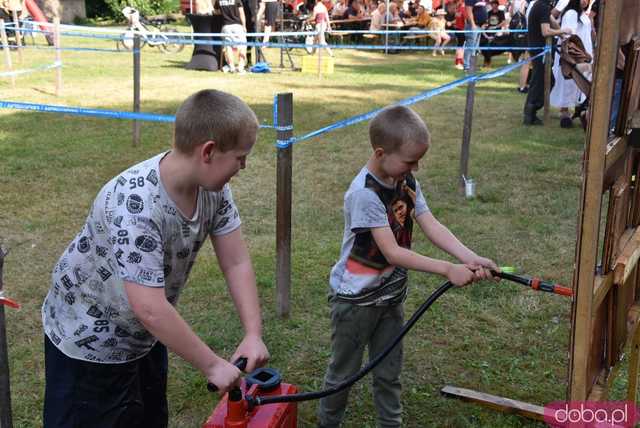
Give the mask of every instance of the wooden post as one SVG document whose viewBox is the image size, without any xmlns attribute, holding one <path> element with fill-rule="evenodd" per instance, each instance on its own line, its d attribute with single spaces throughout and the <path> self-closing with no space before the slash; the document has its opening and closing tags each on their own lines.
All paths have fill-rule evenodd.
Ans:
<svg viewBox="0 0 640 428">
<path fill-rule="evenodd" d="M 56 95 L 60 97 L 63 87 L 62 74 L 61 53 L 60 46 L 61 48 L 60 27 L 60 22 L 59 18 L 54 18 L 54 36 L 55 56 L 55 60 L 58 65 L 56 68 Z"/>
<path fill-rule="evenodd" d="M 640 328 L 637 328 L 635 333 L 631 342 L 630 357 L 629 361 L 628 378 L 627 400 L 636 403 L 637 397 L 638 376 L 640 351 Z"/>
<path fill-rule="evenodd" d="M 470 81 L 467 86 L 466 102 L 465 106 L 463 132 L 463 137 L 461 149 L 459 184 L 459 188 L 463 194 L 465 187 L 464 177 L 468 178 L 468 165 L 470 149 L 470 140 L 472 128 L 474 102 L 475 96 L 475 81 Z M 469 74 L 471 75 L 475 74 L 477 57 L 476 53 L 474 52 L 470 59 L 470 70 Z"/>
<path fill-rule="evenodd" d="M 11 56 L 9 48 L 7 36 L 3 19 L 0 19 L 0 36 L 3 48 L 5 59 L 5 67 L 8 72 L 12 72 L 13 70 Z M 15 89 L 15 75 L 10 76 L 11 87 Z"/>
<path fill-rule="evenodd" d="M 572 320 L 568 392 L 567 399 L 571 401 L 579 401 L 586 400 L 592 385 L 592 380 L 588 375 L 590 357 L 594 359 L 592 350 L 595 270 L 598 259 L 598 246 L 601 218 L 600 218 L 604 177 L 606 148 L 608 143 L 609 123 L 614 76 L 619 36 L 619 24 L 622 11 L 622 2 L 602 2 L 604 7 L 600 11 L 602 18 L 598 36 L 596 56 L 597 60 L 593 75 L 591 94 L 590 119 L 587 127 L 582 189 L 582 196 L 578 220 L 578 233 L 574 266 L 573 282 L 574 298 L 572 306 Z"/>
<path fill-rule="evenodd" d="M 20 30 L 20 25 L 17 13 L 16 9 L 12 10 L 12 15 L 14 24 L 15 32 L 16 46 L 18 57 L 18 62 L 22 64 L 22 42 Z"/>
<path fill-rule="evenodd" d="M 13 428 L 12 418 L 9 366 L 5 318 L 4 305 L 0 304 L 0 427 L 5 428 Z M 0 292 L 2 291 L 3 285 L 3 270 L 4 258 L 7 254 L 0 245 Z"/>
<path fill-rule="evenodd" d="M 292 146 L 288 145 L 284 147 L 278 147 L 277 152 L 277 203 L 276 248 L 277 252 L 276 269 L 277 311 L 278 315 L 284 318 L 289 316 L 290 310 L 291 266 L 291 232 L 292 210 Z M 287 141 L 292 137 L 293 109 L 293 98 L 292 93 L 279 93 L 276 100 L 278 113 L 276 126 L 278 127 L 277 136 L 277 141 Z"/>
<path fill-rule="evenodd" d="M 550 112 L 550 92 L 551 88 L 552 66 L 552 56 L 551 47 L 553 42 L 552 37 L 546 37 L 546 48 L 548 49 L 544 56 L 544 100 L 543 121 L 545 126 L 550 124 L 549 118 Z"/>
<path fill-rule="evenodd" d="M 134 73 L 133 78 L 133 111 L 137 113 L 140 111 L 140 54 L 140 34 L 134 34 L 133 55 L 133 69 Z M 140 122 L 137 120 L 133 120 L 133 145 L 134 147 L 138 145 L 140 140 Z"/>
</svg>

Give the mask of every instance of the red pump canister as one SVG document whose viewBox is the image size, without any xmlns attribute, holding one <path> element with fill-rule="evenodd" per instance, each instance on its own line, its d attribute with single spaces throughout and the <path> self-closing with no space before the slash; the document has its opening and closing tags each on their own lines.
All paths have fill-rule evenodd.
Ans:
<svg viewBox="0 0 640 428">
<path fill-rule="evenodd" d="M 279 403 L 257 406 L 249 412 L 246 400 L 242 398 L 238 400 L 238 392 L 231 391 L 223 397 L 214 410 L 212 414 L 203 425 L 202 428 L 297 428 L 297 403 Z M 298 392 L 297 387 L 293 385 L 281 382 L 267 390 L 263 390 L 258 384 L 253 384 L 247 389 L 247 383 L 243 380 L 241 390 L 246 394 L 254 396 L 292 395 Z"/>
</svg>

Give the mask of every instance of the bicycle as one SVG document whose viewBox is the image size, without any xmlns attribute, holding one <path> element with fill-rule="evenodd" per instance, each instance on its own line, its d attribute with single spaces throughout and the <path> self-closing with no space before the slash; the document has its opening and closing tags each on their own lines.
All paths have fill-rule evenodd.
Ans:
<svg viewBox="0 0 640 428">
<path fill-rule="evenodd" d="M 184 49 L 186 37 L 178 35 L 168 35 L 165 33 L 177 33 L 177 30 L 166 25 L 169 22 L 175 21 L 174 19 L 164 16 L 150 17 L 146 19 L 142 17 L 137 9 L 127 6 L 122 11 L 123 15 L 128 19 L 129 26 L 116 43 L 117 49 L 123 51 L 131 51 L 133 48 L 135 34 L 140 35 L 140 46 L 141 50 L 146 44 L 153 47 L 157 47 L 162 53 L 178 53 Z"/>
<path fill-rule="evenodd" d="M 292 14 L 285 13 L 283 23 L 282 31 L 289 32 L 315 32 L 315 27 L 309 20 L 310 14 L 301 14 L 297 16 Z M 315 47 L 312 46 L 315 44 L 315 35 L 289 35 L 282 38 L 282 43 L 299 44 L 305 44 L 305 50 L 307 54 L 311 55 L 315 53 Z M 289 52 L 295 48 L 289 47 L 287 49 Z"/>
</svg>

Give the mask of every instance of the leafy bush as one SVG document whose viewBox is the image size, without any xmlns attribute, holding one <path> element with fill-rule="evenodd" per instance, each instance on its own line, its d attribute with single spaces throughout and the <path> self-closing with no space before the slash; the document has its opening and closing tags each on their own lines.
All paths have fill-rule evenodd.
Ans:
<svg viewBox="0 0 640 428">
<path fill-rule="evenodd" d="M 90 10 L 87 11 L 87 15 L 91 17 L 100 17 L 111 18 L 119 20 L 123 19 L 121 11 L 125 6 L 130 6 L 138 9 L 143 16 L 152 15 L 165 14 L 179 10 L 179 0 L 100 0 L 86 3 L 91 5 Z"/>
<path fill-rule="evenodd" d="M 110 7 L 106 4 L 104 0 L 95 0 L 93 1 L 89 1 L 85 2 L 86 8 L 87 18 L 98 18 L 102 17 L 109 18 L 113 18 L 112 13 Z"/>
</svg>

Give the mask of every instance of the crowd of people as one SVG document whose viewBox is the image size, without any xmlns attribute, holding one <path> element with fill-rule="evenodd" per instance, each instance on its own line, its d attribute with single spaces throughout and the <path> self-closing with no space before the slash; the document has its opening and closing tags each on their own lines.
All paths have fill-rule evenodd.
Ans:
<svg viewBox="0 0 640 428">
<path fill-rule="evenodd" d="M 598 10 L 599 0 L 355 0 L 260 0 L 255 18 L 247 14 L 247 0 L 196 0 L 195 4 L 198 14 L 220 14 L 223 20 L 222 32 L 229 43 L 239 44 L 224 46 L 224 72 L 246 73 L 247 59 L 246 34 L 252 19 L 255 26 L 250 27 L 264 32 L 262 42 L 269 43 L 269 34 L 275 30 L 281 10 L 312 23 L 317 34 L 314 43 L 325 46 L 329 55 L 334 55 L 328 45 L 326 34 L 334 29 L 379 31 L 400 29 L 429 30 L 431 33 L 421 36 L 433 39 L 432 55 L 445 55 L 444 46 L 456 44 L 453 67 L 470 72 L 473 54 L 484 46 L 481 40 L 497 40 L 501 37 L 510 37 L 509 29 L 527 29 L 526 43 L 521 47 L 529 47 L 528 55 L 535 56 L 540 53 L 547 37 L 556 37 L 555 46 L 560 46 L 570 36 L 578 37 L 586 55 L 592 57 L 596 25 L 594 19 Z M 550 100 L 552 106 L 560 110 L 560 127 L 571 128 L 575 118 L 581 118 L 584 123 L 588 94 L 564 73 L 560 55 L 554 51 L 553 84 Z M 521 68 L 518 90 L 527 94 L 524 110 L 524 125 L 541 124 L 536 112 L 544 105 L 544 59 L 539 56 Z M 0 17 L 11 22 L 14 10 L 21 19 L 27 14 L 24 0 L 0 0 Z M 591 66 L 586 62 L 579 65 L 578 74 L 587 82 L 591 77 Z M 397 34 L 390 39 L 391 44 L 402 43 L 405 39 Z M 522 51 L 507 52 L 510 60 L 519 58 Z M 490 66 L 491 54 L 485 53 L 484 66 Z M 354 41 L 363 42 L 362 34 L 354 33 Z M 514 38 L 508 38 L 507 46 L 518 45 Z M 486 32 L 482 30 L 497 30 L 498 32 Z"/>
<path fill-rule="evenodd" d="M 508 30 L 513 15 L 524 16 L 526 9 L 526 2 L 522 0 L 491 0 L 491 2 L 462 0 L 392 0 L 387 3 L 385 0 L 286 0 L 283 8 L 292 15 L 308 17 L 317 25 L 322 22 L 327 31 L 333 29 L 375 31 L 405 29 L 424 30 L 432 31 L 425 36 L 434 40 L 432 55 L 445 54 L 443 47 L 453 44 L 457 45 L 454 66 L 459 69 L 469 69 L 469 54 L 465 59 L 463 46 L 470 43 L 479 44 L 479 31 L 466 37 L 464 31 L 475 30 Z M 325 22 L 323 14 L 320 22 L 315 11 L 318 7 L 321 3 L 328 17 Z M 393 44 L 403 42 L 402 38 L 397 36 L 392 38 Z M 363 38 L 358 34 L 353 34 L 354 40 L 360 42 Z M 486 66 L 491 64 L 485 60 Z"/>
<path fill-rule="evenodd" d="M 575 35 L 580 41 L 587 56 L 593 58 L 593 36 L 594 30 L 593 19 L 598 9 L 597 4 L 588 0 L 558 0 L 555 4 L 550 0 L 534 0 L 527 11 L 528 25 L 528 38 L 530 46 L 539 46 L 544 44 L 546 37 L 555 36 L 560 36 L 557 45 L 561 46 L 569 36 Z M 550 98 L 551 105 L 560 109 L 561 118 L 560 122 L 561 128 L 570 128 L 574 125 L 569 109 L 577 107 L 577 116 L 586 109 L 578 107 L 585 103 L 588 95 L 579 90 L 573 79 L 565 79 L 562 69 L 562 56 L 554 50 L 553 83 Z M 542 56 L 532 59 L 532 69 L 530 83 L 530 89 L 525 102 L 523 124 L 528 125 L 538 125 L 543 123 L 537 116 L 537 111 L 544 106 L 544 64 Z M 590 61 L 583 61 L 580 73 L 590 80 L 591 72 L 591 66 Z M 530 55 L 535 56 L 542 50 L 531 50 Z"/>
</svg>

